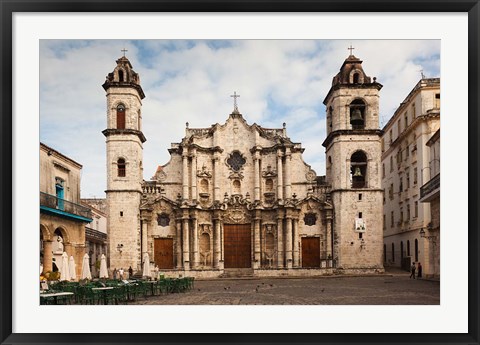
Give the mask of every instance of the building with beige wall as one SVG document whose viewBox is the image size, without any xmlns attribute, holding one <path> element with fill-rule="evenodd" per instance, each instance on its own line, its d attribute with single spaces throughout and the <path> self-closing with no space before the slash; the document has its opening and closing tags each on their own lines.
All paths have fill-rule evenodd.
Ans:
<svg viewBox="0 0 480 345">
<path fill-rule="evenodd" d="M 85 250 L 85 225 L 93 220 L 90 209 L 80 203 L 80 182 L 82 166 L 78 163 L 54 149 L 40 142 L 40 254 L 44 272 L 53 271 L 53 261 L 61 271 L 61 257 L 63 252 L 67 253 L 69 257 L 73 256 L 76 264 L 77 278 L 81 272 L 81 265 Z"/>
<path fill-rule="evenodd" d="M 106 203 L 106 199 L 81 199 L 82 204 L 90 208 L 92 213 L 92 222 L 85 225 L 85 239 L 86 251 L 89 255 L 92 276 L 97 277 L 99 274 L 98 263 L 100 262 L 102 253 L 106 255 L 108 261 L 109 261 L 107 247 L 107 224 Z"/>
<path fill-rule="evenodd" d="M 384 191 L 383 207 L 384 261 L 385 265 L 401 267 L 408 269 L 412 262 L 422 262 L 424 274 L 429 274 L 432 268 L 428 261 L 428 254 L 430 250 L 431 241 L 420 236 L 420 230 L 428 228 L 431 221 L 430 204 L 421 202 L 420 187 L 430 179 L 432 158 L 427 143 L 440 126 L 440 78 L 422 78 L 414 87 L 395 112 L 383 129 L 381 170 L 382 178 L 382 187 Z"/>
<path fill-rule="evenodd" d="M 429 243 L 426 254 L 426 266 L 427 264 L 426 276 L 440 277 L 440 130 L 439 128 L 426 144 L 430 152 L 429 173 L 428 180 L 420 187 L 420 202 L 430 204 L 430 222 L 427 227 L 421 234 Z"/>
<path fill-rule="evenodd" d="M 107 195 L 110 267 L 131 267 L 137 271 L 141 270 L 145 253 L 149 254 L 151 266 L 156 265 L 168 275 L 185 274 L 200 277 L 216 277 L 234 274 L 262 276 L 297 275 L 305 276 L 338 273 L 368 273 L 383 272 L 381 223 L 375 221 L 382 215 L 382 193 L 379 170 L 381 153 L 378 114 L 380 84 L 366 75 L 360 59 L 350 55 L 343 63 L 324 102 L 329 110 L 327 121 L 330 127 L 324 144 L 329 162 L 326 176 L 319 176 L 303 159 L 303 146 L 288 136 L 285 123 L 282 128 L 268 128 L 248 123 L 241 114 L 235 99 L 233 110 L 225 122 L 202 128 L 191 128 L 186 123 L 185 136 L 169 148 L 170 161 L 160 165 L 151 180 L 143 181 L 143 145 L 146 140 L 142 132 L 141 106 L 145 96 L 138 76 L 127 57 L 118 58 L 113 72 L 109 73 L 103 86 L 107 96 L 107 128 L 103 132 L 106 138 L 107 164 Z"/>
</svg>

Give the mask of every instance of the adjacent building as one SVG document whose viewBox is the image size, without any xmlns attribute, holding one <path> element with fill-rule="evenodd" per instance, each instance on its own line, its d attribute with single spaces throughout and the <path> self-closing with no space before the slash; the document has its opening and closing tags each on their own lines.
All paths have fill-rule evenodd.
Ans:
<svg viewBox="0 0 480 345">
<path fill-rule="evenodd" d="M 92 276 L 96 277 L 99 273 L 99 266 L 102 254 L 106 255 L 108 261 L 107 240 L 107 224 L 106 203 L 106 199 L 82 199 L 81 202 L 92 210 L 92 222 L 85 225 L 85 241 L 86 251 L 89 255 Z"/>
<path fill-rule="evenodd" d="M 81 272 L 81 265 L 85 250 L 85 224 L 92 222 L 92 214 L 89 208 L 80 203 L 80 181 L 82 165 L 45 144 L 40 143 L 40 262 L 43 267 L 43 272 L 63 270 L 61 256 L 65 252 L 74 258 L 78 277 Z"/>
<path fill-rule="evenodd" d="M 425 274 L 433 274 L 434 270 L 429 255 L 433 243 L 432 238 L 421 237 L 421 230 L 428 232 L 432 225 L 431 210 L 430 203 L 424 203 L 427 199 L 422 195 L 421 187 L 436 175 L 430 174 L 438 172 L 439 165 L 431 163 L 439 161 L 439 146 L 433 145 L 437 151 L 432 154 L 429 145 L 431 139 L 440 127 L 440 78 L 422 78 L 411 91 L 395 112 L 383 129 L 381 167 L 382 187 L 384 191 L 383 201 L 384 265 L 401 267 L 408 269 L 412 262 L 421 262 Z"/>
<path fill-rule="evenodd" d="M 261 276 L 383 272 L 382 250 L 383 236 L 381 223 L 383 191 L 381 185 L 381 132 L 379 128 L 379 91 L 383 86 L 363 72 L 361 60 L 351 54 L 342 64 L 324 101 L 328 111 L 327 120 L 328 135 L 323 144 L 326 149 L 327 161 L 327 176 L 319 176 L 303 159 L 303 146 L 288 136 L 285 123 L 281 128 L 266 128 L 256 124 L 248 124 L 240 112 L 235 98 L 233 110 L 224 123 L 202 128 L 190 128 L 187 122 L 184 138 L 169 147 L 170 161 L 159 166 L 151 180 L 143 181 L 143 145 L 146 139 L 142 131 L 142 102 L 145 96 L 139 77 L 126 57 L 119 58 L 113 71 L 108 74 L 103 85 L 107 101 L 107 128 L 103 132 L 106 138 L 107 164 L 107 220 L 110 267 L 130 267 L 139 272 L 144 264 L 156 265 L 167 274 L 186 274 L 199 277 L 216 277 L 231 274 L 241 274 Z"/>
</svg>

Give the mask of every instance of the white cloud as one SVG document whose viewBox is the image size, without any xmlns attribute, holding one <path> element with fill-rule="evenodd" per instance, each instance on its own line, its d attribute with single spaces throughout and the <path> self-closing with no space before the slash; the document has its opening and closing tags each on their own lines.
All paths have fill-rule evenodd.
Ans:
<svg viewBox="0 0 480 345">
<path fill-rule="evenodd" d="M 381 115 L 387 120 L 420 78 L 420 69 L 429 77 L 438 76 L 440 41 L 356 41 L 268 40 L 209 41 L 160 41 L 150 40 L 133 42 L 120 40 L 70 41 L 43 40 L 40 45 L 41 115 L 41 140 L 83 164 L 82 197 L 101 196 L 106 188 L 105 165 L 105 140 L 101 132 L 106 126 L 105 93 L 101 86 L 106 75 L 113 70 L 121 48 L 128 47 L 127 55 L 135 70 L 139 73 L 146 97 L 143 102 L 143 128 L 147 141 L 144 145 L 144 177 L 149 180 L 158 165 L 167 163 L 169 159 L 167 150 L 172 142 L 178 142 L 183 138 L 186 121 L 193 127 L 208 127 L 215 123 L 223 123 L 233 108 L 231 96 L 235 90 L 239 95 L 239 108 L 249 124 L 255 122 L 266 127 L 280 127 L 286 121 L 288 134 L 293 141 L 300 142 L 305 149 L 304 160 L 320 175 L 324 174 L 324 149 L 321 145 L 325 138 L 324 99 L 329 89 L 332 79 L 349 53 L 346 49 L 350 43 L 355 46 L 354 54 L 362 59 L 365 72 L 384 85 L 381 94 Z"/>
</svg>

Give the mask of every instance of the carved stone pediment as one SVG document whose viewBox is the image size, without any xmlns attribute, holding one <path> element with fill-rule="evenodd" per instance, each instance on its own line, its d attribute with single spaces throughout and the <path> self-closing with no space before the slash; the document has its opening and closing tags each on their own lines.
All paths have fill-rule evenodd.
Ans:
<svg viewBox="0 0 480 345">
<path fill-rule="evenodd" d="M 197 170 L 197 176 L 203 178 L 210 178 L 212 177 L 212 173 L 209 171 L 205 165 L 203 165 L 201 170 Z"/>
<path fill-rule="evenodd" d="M 266 170 L 262 172 L 262 177 L 267 178 L 272 177 L 276 177 L 277 175 L 277 173 L 275 169 L 271 169 L 273 168 L 269 165 L 268 165 Z"/>
</svg>

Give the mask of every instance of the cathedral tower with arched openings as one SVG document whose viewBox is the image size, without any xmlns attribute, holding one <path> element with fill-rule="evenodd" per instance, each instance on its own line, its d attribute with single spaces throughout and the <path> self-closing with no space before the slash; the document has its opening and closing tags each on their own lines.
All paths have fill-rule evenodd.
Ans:
<svg viewBox="0 0 480 345">
<path fill-rule="evenodd" d="M 143 144 L 146 140 L 142 132 L 142 118 L 141 114 L 142 100 L 145 96 L 141 86 L 139 76 L 133 69 L 129 60 L 124 56 L 117 60 L 113 72 L 108 74 L 102 87 L 106 90 L 107 104 L 107 128 L 102 133 L 106 136 L 107 159 L 107 188 L 108 222 L 107 226 L 108 230 L 110 261 L 110 267 L 127 269 L 130 265 L 137 271 L 141 266 L 141 239 L 140 235 L 141 227 L 139 208 L 142 193 L 143 171 L 142 163 L 143 151 Z"/>
<path fill-rule="evenodd" d="M 383 86 L 364 73 L 361 60 L 351 53 L 343 63 L 338 74 L 333 79 L 331 87 L 324 101 L 327 112 L 327 137 L 322 145 L 326 148 L 326 182 L 331 185 L 331 196 L 334 207 L 333 236 L 333 249 L 338 269 L 353 270 L 360 268 L 383 269 L 382 260 L 383 237 L 382 222 L 382 207 L 383 191 L 381 187 L 380 165 L 381 159 L 381 131 L 379 127 L 379 91 Z"/>
</svg>

